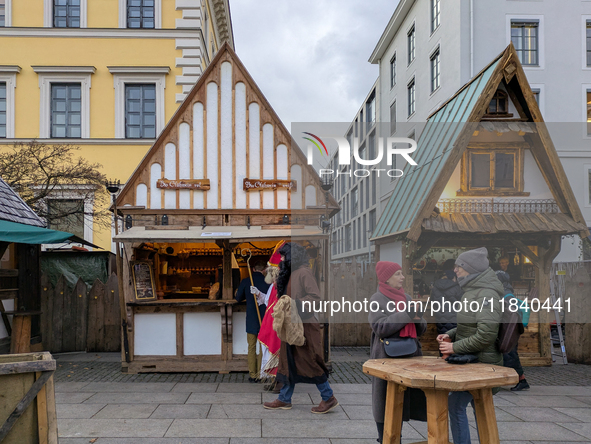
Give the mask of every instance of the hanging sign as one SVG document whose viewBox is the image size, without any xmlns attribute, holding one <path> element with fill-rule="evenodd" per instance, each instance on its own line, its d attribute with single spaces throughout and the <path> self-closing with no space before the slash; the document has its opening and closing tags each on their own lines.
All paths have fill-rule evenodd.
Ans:
<svg viewBox="0 0 591 444">
<path fill-rule="evenodd" d="M 161 189 L 180 190 L 201 190 L 205 191 L 210 189 L 210 179 L 183 179 L 175 180 L 161 179 L 156 182 L 156 187 Z"/>
<path fill-rule="evenodd" d="M 131 263 L 135 295 L 135 299 L 138 301 L 155 300 L 157 296 L 156 294 L 154 282 L 152 265 L 150 262 L 142 261 L 132 261 Z"/>
<path fill-rule="evenodd" d="M 248 192 L 249 191 L 262 191 L 269 190 L 284 189 L 296 191 L 297 189 L 296 180 L 273 180 L 251 179 L 245 178 L 243 182 L 243 190 Z"/>
</svg>

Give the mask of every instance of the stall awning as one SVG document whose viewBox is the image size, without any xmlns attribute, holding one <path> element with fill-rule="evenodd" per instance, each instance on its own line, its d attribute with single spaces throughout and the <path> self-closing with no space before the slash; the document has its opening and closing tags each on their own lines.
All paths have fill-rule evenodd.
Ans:
<svg viewBox="0 0 591 444">
<path fill-rule="evenodd" d="M 34 244 L 53 244 L 66 242 L 81 243 L 96 248 L 98 247 L 76 236 L 71 233 L 53 230 L 35 226 L 12 222 L 4 220 L 0 220 L 0 242 Z"/>
<path fill-rule="evenodd" d="M 306 240 L 327 238 L 329 234 L 325 234 L 317 226 L 308 226 L 301 228 L 293 228 L 277 225 L 269 228 L 257 226 L 216 226 L 208 226 L 204 228 L 198 226 L 186 227 L 186 229 L 169 229 L 165 226 L 154 229 L 146 229 L 146 227 L 133 227 L 115 237 L 114 240 L 122 242 L 144 242 L 177 243 L 211 242 L 216 240 L 227 239 L 237 243 L 253 240 L 299 239 Z"/>
</svg>

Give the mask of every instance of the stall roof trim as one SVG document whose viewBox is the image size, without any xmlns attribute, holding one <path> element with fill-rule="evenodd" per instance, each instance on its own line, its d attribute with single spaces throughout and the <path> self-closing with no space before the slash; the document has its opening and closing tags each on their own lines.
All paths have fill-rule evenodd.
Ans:
<svg viewBox="0 0 591 444">
<path fill-rule="evenodd" d="M 419 147 L 413 157 L 419 166 L 404 165 L 404 174 L 398 182 L 377 224 L 371 240 L 382 242 L 393 236 L 405 233 L 408 239 L 417 241 L 423 229 L 422 221 L 430 216 L 454 170 L 459 163 L 474 131 L 485 114 L 495 92 L 503 81 L 516 95 L 530 122 L 536 122 L 537 133 L 530 136 L 536 140 L 531 147 L 531 151 L 561 211 L 583 229 L 578 233 L 584 236 L 588 235 L 583 217 L 545 124 L 513 45 L 511 43 L 504 51 L 468 83 L 461 88 L 433 114 L 429 117 L 417 143 Z"/>
<path fill-rule="evenodd" d="M 200 226 L 192 226 L 185 229 L 146 229 L 146 227 L 133 227 L 115 237 L 114 240 L 121 242 L 145 242 L 178 243 L 210 242 L 217 240 L 247 241 L 251 240 L 300 238 L 307 239 L 322 239 L 328 237 L 317 226 L 308 226 L 301 228 L 265 228 L 258 226 L 209 226 L 204 229 Z"/>
<path fill-rule="evenodd" d="M 0 219 L 27 225 L 41 227 L 46 227 L 45 223 L 4 180 L 0 177 Z"/>
</svg>

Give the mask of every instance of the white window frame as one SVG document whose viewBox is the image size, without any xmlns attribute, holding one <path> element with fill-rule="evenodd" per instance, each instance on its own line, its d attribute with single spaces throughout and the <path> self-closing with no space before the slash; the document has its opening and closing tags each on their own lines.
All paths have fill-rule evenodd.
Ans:
<svg viewBox="0 0 591 444">
<path fill-rule="evenodd" d="M 5 0 L 5 23 L 4 27 L 11 27 L 12 25 L 12 0 Z"/>
<path fill-rule="evenodd" d="M 7 66 L 8 65 L 0 66 L 0 82 L 6 83 L 6 139 L 15 138 L 15 98 L 16 78 L 16 74 L 20 73 L 21 67 L 13 65 Z"/>
<path fill-rule="evenodd" d="M 53 0 L 44 0 L 44 27 L 49 28 L 53 28 Z M 80 28 L 87 28 L 87 0 L 80 0 Z"/>
<path fill-rule="evenodd" d="M 397 57 L 397 52 L 394 52 L 394 53 L 390 59 L 389 65 L 389 77 L 390 89 L 392 89 L 396 86 L 397 82 L 397 74 L 396 70 L 398 62 Z M 392 83 L 393 79 L 395 81 Z"/>
<path fill-rule="evenodd" d="M 511 31 L 512 21 L 527 20 L 538 20 L 538 65 L 523 65 L 523 70 L 541 70 L 545 69 L 545 32 L 544 15 L 539 15 L 531 14 L 525 15 L 523 14 L 513 15 L 506 14 L 506 45 L 511 44 Z"/>
<path fill-rule="evenodd" d="M 441 1 L 439 0 L 431 0 L 429 5 L 430 7 L 430 35 L 432 35 L 440 28 L 441 20 Z M 435 17 L 433 13 L 433 9 L 434 3 L 438 3 L 439 8 L 438 19 L 438 23 L 436 27 L 433 27 L 433 20 Z"/>
<path fill-rule="evenodd" d="M 119 0 L 119 28 L 127 29 L 127 0 Z M 154 29 L 162 29 L 162 0 L 155 0 L 154 11 L 155 16 L 154 19 Z M 138 29 L 142 31 L 142 28 Z"/>
<path fill-rule="evenodd" d="M 414 19 L 412 23 L 407 29 L 406 36 L 405 42 L 406 40 L 406 50 L 407 64 L 407 68 L 416 60 L 417 56 L 417 52 L 416 27 L 416 23 Z M 414 34 L 413 41 L 414 45 L 413 52 L 413 58 L 411 61 L 409 58 L 409 35 L 411 34 L 411 30 Z"/>
<path fill-rule="evenodd" d="M 591 164 L 584 164 L 584 188 L 585 202 L 584 206 L 588 208 L 590 208 L 591 206 L 589 190 L 590 183 L 589 176 L 589 171 L 591 171 Z"/>
<path fill-rule="evenodd" d="M 586 37 L 587 21 L 591 21 L 591 15 L 583 15 L 582 18 L 582 69 L 584 70 L 591 71 L 591 66 L 587 66 L 587 46 Z"/>
<path fill-rule="evenodd" d="M 429 56 L 429 66 L 430 88 L 430 96 L 438 92 L 441 88 L 441 47 L 439 42 L 431 52 Z M 432 63 L 434 56 L 437 52 L 439 58 L 438 65 L 438 77 L 439 83 L 436 89 L 432 89 L 433 83 L 433 78 Z"/>
<path fill-rule="evenodd" d="M 545 116 L 545 84 L 537 84 L 531 83 L 530 85 L 530 89 L 535 90 L 539 90 L 539 100 L 538 107 L 544 118 Z"/>
<path fill-rule="evenodd" d="M 54 83 L 80 83 L 81 87 L 81 139 L 90 138 L 90 99 L 91 75 L 95 73 L 95 68 L 91 66 L 32 66 L 33 70 L 38 74 L 40 93 L 40 112 L 39 137 L 45 139 L 51 138 L 50 124 L 51 108 L 51 85 Z"/>
<path fill-rule="evenodd" d="M 170 67 L 108 67 L 109 71 L 113 74 L 115 94 L 115 138 L 125 139 L 125 84 L 150 83 L 154 83 L 156 86 L 155 90 L 156 94 L 156 138 L 163 129 L 165 124 L 165 90 L 166 84 L 165 77 L 170 71 Z"/>
<path fill-rule="evenodd" d="M 586 139 L 591 139 L 591 134 L 588 134 L 587 129 L 587 99 L 586 99 L 588 91 L 591 91 L 591 83 L 582 85 L 582 106 L 583 138 Z"/>
</svg>

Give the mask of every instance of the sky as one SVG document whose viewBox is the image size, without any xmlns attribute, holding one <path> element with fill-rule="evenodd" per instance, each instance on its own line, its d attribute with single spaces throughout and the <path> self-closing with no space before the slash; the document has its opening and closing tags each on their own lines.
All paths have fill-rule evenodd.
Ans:
<svg viewBox="0 0 591 444">
<path fill-rule="evenodd" d="M 368 60 L 383 31 L 396 7 L 399 0 L 229 0 L 232 19 L 236 52 L 263 93 L 288 129 L 292 122 L 351 122 L 378 75 L 378 66 L 369 64 Z"/>
</svg>

